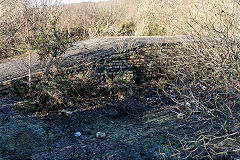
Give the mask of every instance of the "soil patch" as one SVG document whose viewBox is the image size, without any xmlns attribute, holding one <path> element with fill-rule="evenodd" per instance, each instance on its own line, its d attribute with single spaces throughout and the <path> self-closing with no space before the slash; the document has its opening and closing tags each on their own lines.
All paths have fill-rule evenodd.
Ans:
<svg viewBox="0 0 240 160">
<path fill-rule="evenodd" d="M 13 109 L 12 106 L 17 104 L 20 99 L 10 95 L 0 95 L 0 115 L 1 119 L 0 136 L 0 159 L 31 159 L 35 160 L 80 159 L 168 159 L 181 159 L 189 154 L 188 152 L 179 154 L 181 153 L 176 149 L 183 147 L 183 139 L 191 135 L 196 135 L 200 130 L 211 129 L 212 125 L 209 121 L 205 120 L 201 121 L 196 121 L 194 125 L 186 119 L 178 119 L 177 115 L 174 111 L 174 105 L 160 104 L 160 100 L 155 96 L 138 98 L 131 97 L 103 107 L 99 107 L 95 109 L 82 111 L 74 111 L 71 116 L 61 115 L 53 113 L 43 117 L 35 116 L 31 113 L 27 113 L 25 110 Z M 96 132 L 104 132 L 107 136 L 103 139 L 96 139 Z M 236 158 L 238 155 L 225 155 L 229 158 Z M 80 136 L 75 135 L 76 132 L 81 132 Z M 197 119 L 201 115 L 193 115 Z"/>
</svg>

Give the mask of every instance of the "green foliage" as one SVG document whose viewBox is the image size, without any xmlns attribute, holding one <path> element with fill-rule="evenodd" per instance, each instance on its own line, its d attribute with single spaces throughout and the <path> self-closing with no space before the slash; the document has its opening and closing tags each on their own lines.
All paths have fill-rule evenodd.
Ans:
<svg viewBox="0 0 240 160">
<path fill-rule="evenodd" d="M 135 29 L 136 28 L 135 24 L 131 22 L 132 23 L 123 23 L 121 26 L 120 35 L 126 36 L 130 36 L 134 35 Z"/>
<path fill-rule="evenodd" d="M 144 36 L 154 36 L 159 35 L 157 36 L 162 36 L 166 34 L 166 28 L 164 27 L 159 26 L 158 24 L 152 21 L 150 21 L 145 29 L 144 34 Z"/>
<path fill-rule="evenodd" d="M 34 95 L 35 100 L 42 102 L 43 101 L 48 101 L 53 104 L 61 104 L 65 103 L 65 97 L 67 97 L 67 92 L 71 85 L 71 81 L 67 78 L 72 72 L 66 72 L 63 65 L 62 57 L 68 47 L 71 43 L 71 40 L 69 39 L 69 35 L 61 31 L 57 28 L 56 23 L 58 19 L 57 17 L 54 17 L 49 20 L 49 24 L 46 26 L 41 28 L 41 32 L 39 32 L 38 39 L 35 41 L 34 48 L 38 50 L 39 58 L 42 70 L 43 70 L 43 75 L 40 82 L 36 86 L 35 90 L 33 90 L 35 97 Z"/>
<path fill-rule="evenodd" d="M 46 28 L 44 27 L 41 28 L 41 31 L 38 36 L 39 38 L 37 39 L 34 47 L 38 50 L 39 50 L 40 61 L 42 65 L 42 66 L 47 67 L 47 65 L 52 65 L 54 64 L 49 64 L 45 61 L 51 61 L 58 62 L 54 65 L 59 65 L 62 54 L 64 53 L 71 42 L 67 33 L 61 32 L 56 26 L 56 24 L 57 18 L 53 18 L 49 20 L 49 24 Z M 57 69 L 59 69 L 58 66 Z"/>
</svg>

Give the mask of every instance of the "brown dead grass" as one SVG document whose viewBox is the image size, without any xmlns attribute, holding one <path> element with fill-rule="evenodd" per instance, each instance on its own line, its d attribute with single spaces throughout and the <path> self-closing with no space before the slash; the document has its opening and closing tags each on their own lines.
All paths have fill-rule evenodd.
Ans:
<svg viewBox="0 0 240 160">
<path fill-rule="evenodd" d="M 160 0 L 120 0 L 110 0 L 110 1 L 98 3 L 87 3 L 73 4 L 65 6 L 61 22 L 66 26 L 71 28 L 80 25 L 85 26 L 90 33 L 90 37 L 102 36 L 117 35 L 120 29 L 122 24 L 132 22 L 136 25 L 135 36 L 144 35 L 149 28 L 149 25 L 152 26 L 156 24 L 159 26 L 159 29 L 164 28 L 164 35 L 176 35 L 191 34 L 192 28 L 190 25 L 194 25 L 194 22 L 210 23 L 219 22 L 219 16 L 223 14 L 230 14 L 234 13 L 237 18 L 238 15 L 235 1 L 229 0 L 225 1 L 209 0 L 205 1 L 193 0 L 170 0 L 166 1 Z M 218 24 L 220 28 L 222 24 Z"/>
<path fill-rule="evenodd" d="M 221 31 L 221 28 L 224 28 L 227 22 L 230 26 L 234 18 L 234 25 L 239 25 L 239 9 L 234 0 L 208 0 L 204 1 L 194 0 L 113 0 L 98 3 L 88 2 L 76 4 L 62 5 L 58 5 L 54 7 L 43 7 L 32 9 L 26 8 L 23 3 L 18 0 L 11 1 L 4 1 L 0 5 L 1 12 L 0 15 L 0 53 L 1 57 L 7 57 L 10 55 L 18 54 L 22 53 L 25 48 L 24 44 L 27 40 L 26 35 L 26 28 L 25 23 L 26 19 L 30 19 L 32 26 L 33 24 L 36 28 L 45 23 L 47 23 L 49 17 L 61 14 L 57 25 L 64 30 L 70 32 L 74 30 L 77 35 L 79 30 L 81 38 L 91 38 L 107 36 L 115 36 L 122 35 L 120 32 L 124 24 L 135 24 L 134 32 L 129 32 L 133 35 L 138 36 L 142 35 L 147 36 L 161 35 L 159 36 L 184 35 L 190 35 L 194 32 L 199 32 L 203 34 L 211 35 L 209 30 L 215 29 Z M 34 6 L 34 1 L 27 1 L 30 6 Z M 205 27 L 210 24 L 212 28 Z M 34 34 L 31 30 L 30 37 Z M 78 34 L 77 38 L 81 39 Z M 85 34 L 81 34 L 83 30 Z M 235 31 L 231 33 L 235 35 Z M 50 3 L 50 0 L 45 1 Z M 35 19 L 33 18 L 35 14 Z"/>
</svg>

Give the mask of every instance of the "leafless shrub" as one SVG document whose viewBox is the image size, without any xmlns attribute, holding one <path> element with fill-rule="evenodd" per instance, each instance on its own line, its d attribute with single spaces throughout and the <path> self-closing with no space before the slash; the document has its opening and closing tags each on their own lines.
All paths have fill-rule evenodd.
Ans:
<svg viewBox="0 0 240 160">
<path fill-rule="evenodd" d="M 2 1 L 0 5 L 1 9 L 0 18 L 0 34 L 1 38 L 0 43 L 0 57 L 5 57 L 9 54 L 13 54 L 13 52 L 9 46 L 13 46 L 20 42 L 22 40 L 16 35 L 20 34 L 18 32 L 19 28 L 21 28 L 24 24 L 19 20 L 22 18 L 22 14 L 21 7 L 24 7 L 20 5 L 19 4 L 19 8 L 16 7 L 16 4 L 20 2 L 16 0 L 17 1 Z"/>
<path fill-rule="evenodd" d="M 163 54 L 157 66 L 161 72 L 158 72 L 162 78 L 157 82 L 159 88 L 163 93 L 177 104 L 175 107 L 178 113 L 182 113 L 186 116 L 185 119 L 191 126 L 199 122 L 211 124 L 198 131 L 181 139 L 182 147 L 174 149 L 179 152 L 175 156 L 181 155 L 182 158 L 207 158 L 226 157 L 232 155 L 239 155 L 239 133 L 240 135 L 239 126 L 240 122 L 239 115 L 239 56 L 240 51 L 239 44 L 239 32 L 238 28 L 239 4 L 226 3 L 219 1 L 216 6 L 216 19 L 209 19 L 207 14 L 204 21 L 200 21 L 193 19 L 194 24 L 190 25 L 193 31 L 193 42 L 175 46 L 175 52 L 172 54 Z M 178 137 L 174 132 L 171 137 Z M 229 8 L 235 8 L 230 11 Z"/>
<path fill-rule="evenodd" d="M 42 27 L 47 25 L 50 17 L 53 15 L 59 15 L 61 12 L 61 7 L 54 7 L 60 3 L 60 1 L 56 0 L 39 1 L 35 0 L 31 1 L 27 0 L 22 1 L 20 0 L 14 0 L 12 1 L 3 1 L 0 5 L 1 10 L 0 17 L 0 34 L 1 38 L 0 43 L 0 59 L 4 58 L 9 57 L 13 55 L 29 52 L 29 50 L 34 50 L 33 45 L 34 41 L 36 41 L 38 37 L 37 36 L 40 31 Z M 74 32 L 79 32 L 79 30 L 75 30 Z M 77 33 L 70 33 L 72 34 L 77 35 Z"/>
</svg>

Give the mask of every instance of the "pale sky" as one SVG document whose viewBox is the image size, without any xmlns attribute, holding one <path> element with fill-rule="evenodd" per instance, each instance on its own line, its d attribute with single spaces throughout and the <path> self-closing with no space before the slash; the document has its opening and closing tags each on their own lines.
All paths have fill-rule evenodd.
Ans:
<svg viewBox="0 0 240 160">
<path fill-rule="evenodd" d="M 87 2 L 95 2 L 104 1 L 108 1 L 106 0 L 62 0 L 62 2 L 66 4 L 70 3 L 74 3 Z"/>
</svg>

